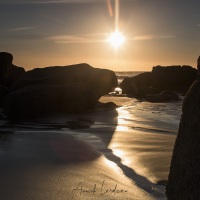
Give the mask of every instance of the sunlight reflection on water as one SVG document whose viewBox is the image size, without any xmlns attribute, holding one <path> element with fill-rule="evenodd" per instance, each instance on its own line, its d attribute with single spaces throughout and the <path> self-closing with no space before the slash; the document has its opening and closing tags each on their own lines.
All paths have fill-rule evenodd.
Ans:
<svg viewBox="0 0 200 200">
<path fill-rule="evenodd" d="M 135 129 L 136 128 L 148 130 L 161 130 L 168 131 L 176 133 L 178 130 L 179 123 L 181 114 L 181 107 L 182 103 L 180 102 L 160 103 L 138 102 L 134 102 L 134 104 L 129 106 L 124 106 L 120 108 L 117 109 L 118 113 L 118 125 L 116 128 L 117 131 L 123 131 L 130 130 L 131 128 Z"/>
<path fill-rule="evenodd" d="M 122 126 L 118 125 L 115 130 L 118 131 L 129 131 L 130 129 L 130 128 L 126 126 Z"/>
<path fill-rule="evenodd" d="M 116 156 L 121 157 L 125 154 L 124 153 L 122 150 L 114 149 L 113 152 Z"/>
<path fill-rule="evenodd" d="M 107 159 L 105 159 L 105 164 L 112 168 L 112 170 L 114 170 L 118 172 L 123 173 L 121 169 L 118 167 L 116 163 Z"/>
</svg>

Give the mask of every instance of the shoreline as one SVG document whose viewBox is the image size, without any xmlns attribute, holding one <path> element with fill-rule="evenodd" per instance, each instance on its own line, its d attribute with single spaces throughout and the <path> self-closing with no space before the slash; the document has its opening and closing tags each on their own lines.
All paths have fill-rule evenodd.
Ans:
<svg viewBox="0 0 200 200">
<path fill-rule="evenodd" d="M 105 103 L 111 101 L 115 103 L 119 106 L 116 110 L 98 111 L 84 114 L 58 117 L 44 119 L 38 123 L 26 123 L 14 128 L 15 134 L 1 135 L 0 145 L 1 149 L 0 156 L 1 161 L 0 170 L 1 180 L 0 185 L 4 192 L 0 195 L 1 199 L 10 199 L 12 194 L 16 200 L 31 199 L 48 199 L 57 194 L 57 199 L 66 199 L 66 195 L 71 199 L 73 192 L 77 187 L 75 199 L 83 199 L 87 198 L 98 199 L 147 199 L 166 199 L 165 194 L 165 185 L 168 174 L 172 151 L 176 134 L 167 132 L 160 132 L 144 124 L 149 121 L 141 121 L 142 117 L 144 119 L 141 108 L 148 108 L 149 105 L 143 104 L 137 100 L 125 97 L 111 97 L 107 96 L 101 98 L 100 101 Z M 101 195 L 101 186 L 104 180 L 105 188 L 105 195 Z M 69 129 L 68 124 L 74 125 L 74 129 Z M 140 126 L 144 126 L 147 129 L 136 129 Z M 49 129 L 53 123 L 54 129 Z M 36 195 L 32 188 L 38 191 Z M 120 193 L 115 193 L 119 189 Z M 139 111 L 136 116 L 136 111 Z"/>
</svg>

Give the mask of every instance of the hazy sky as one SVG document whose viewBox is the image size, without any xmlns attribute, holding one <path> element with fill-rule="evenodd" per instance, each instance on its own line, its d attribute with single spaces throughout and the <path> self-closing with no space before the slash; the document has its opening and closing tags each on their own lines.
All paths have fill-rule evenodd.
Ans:
<svg viewBox="0 0 200 200">
<path fill-rule="evenodd" d="M 118 71 L 136 71 L 151 70 L 152 66 L 159 65 L 187 64 L 195 67 L 197 58 L 200 54 L 200 0 L 120 0 L 120 11 L 119 24 L 120 30 L 126 38 L 125 43 L 117 51 L 106 41 L 110 33 L 114 31 L 115 27 L 115 19 L 109 15 L 107 0 L 0 0 L 0 51 L 6 51 L 11 52 L 14 56 L 14 64 L 24 67 L 28 70 L 35 67 L 41 67 L 57 65 L 65 65 L 79 63 L 87 63 L 95 67 L 106 68 Z M 111 1 L 114 8 L 114 0 Z"/>
</svg>

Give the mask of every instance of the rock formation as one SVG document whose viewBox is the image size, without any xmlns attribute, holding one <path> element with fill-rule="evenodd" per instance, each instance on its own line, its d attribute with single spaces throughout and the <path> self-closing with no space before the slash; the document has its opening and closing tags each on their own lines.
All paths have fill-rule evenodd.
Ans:
<svg viewBox="0 0 200 200">
<path fill-rule="evenodd" d="M 200 185 L 200 81 L 198 77 L 197 79 L 192 85 L 187 93 L 183 102 L 182 109 L 182 116 L 180 121 L 178 133 L 175 144 L 173 153 L 168 181 L 166 189 L 166 194 L 169 200 L 175 200 L 179 199 L 184 200 L 195 200 L 200 199 L 200 189 L 199 191 Z M 200 56 L 198 62 L 198 74 L 200 74 Z"/>
<path fill-rule="evenodd" d="M 189 66 L 170 66 L 166 67 L 156 66 L 157 67 L 153 67 L 152 74 L 152 86 L 163 90 L 169 90 L 176 91 L 187 90 L 195 80 L 197 74 L 197 70 Z"/>
<path fill-rule="evenodd" d="M 179 100 L 179 98 L 177 94 L 175 92 L 171 91 L 165 91 L 163 92 L 162 92 L 158 94 L 153 95 L 149 94 L 147 94 L 145 99 L 147 100 L 145 101 L 154 102 L 162 102 L 175 101 Z"/>
<path fill-rule="evenodd" d="M 91 94 L 90 94 L 88 89 L 87 89 L 86 85 L 78 83 L 76 84 L 62 85 L 35 84 L 22 87 L 8 94 L 5 99 L 4 108 L 6 114 L 11 118 L 19 119 L 24 118 L 33 118 L 48 115 L 46 114 L 63 113 L 76 113 L 83 112 L 90 108 L 92 108 L 91 104 L 95 104 L 91 98 Z"/>
<path fill-rule="evenodd" d="M 18 74 L 22 69 L 12 65 L 12 55 L 7 53 L 0 54 L 5 62 L 2 62 L 2 73 L 3 74 L 2 79 L 9 80 L 9 88 L 7 94 L 4 98 L 4 110 L 8 117 L 17 119 L 24 118 L 32 118 L 51 113 L 76 113 L 85 111 L 89 109 L 93 109 L 101 96 L 113 91 L 118 84 L 117 78 L 114 72 L 109 70 L 94 68 L 87 64 L 80 64 L 68 66 L 60 66 L 41 68 L 34 69 L 24 73 Z M 3 95 L 3 87 L 8 85 L 2 80 L 2 93 Z M 7 79 L 7 73 L 15 79 Z"/>
<path fill-rule="evenodd" d="M 12 64 L 13 58 L 12 54 L 5 52 L 0 52 L 0 85 L 8 88 L 9 89 L 12 84 L 20 77 L 25 74 L 25 70 L 21 67 L 18 67 Z"/>
<path fill-rule="evenodd" d="M 157 66 L 153 68 L 151 72 L 145 72 L 134 77 L 128 77 L 124 79 L 120 85 L 121 89 L 122 89 L 122 93 L 138 98 L 146 98 L 147 95 L 157 95 L 165 91 L 184 92 L 186 92 L 189 88 L 195 79 L 197 74 L 197 70 L 189 66 L 169 66 L 167 67 Z M 174 100 L 174 98 L 168 98 L 168 100 Z"/>
<path fill-rule="evenodd" d="M 17 79 L 23 75 L 24 75 L 25 71 L 23 68 L 19 67 L 16 66 L 12 64 L 13 60 L 13 58 L 12 54 L 5 52 L 0 52 L 0 106 L 4 105 L 3 104 L 4 98 L 8 92 L 9 92 L 10 88 Z"/>
<path fill-rule="evenodd" d="M 93 91 L 94 95 L 96 95 L 98 99 L 103 95 L 108 93 L 108 92 L 112 91 L 113 88 L 117 86 L 117 78 L 113 71 L 105 69 L 100 69 L 91 67 L 90 65 L 86 64 L 82 63 L 84 64 L 79 64 L 68 66 L 57 66 L 41 68 L 37 68 L 26 72 L 26 74 L 18 79 L 18 81 L 14 83 L 11 90 L 15 90 L 22 87 L 34 84 L 45 84 L 62 85 L 78 83 L 86 84 L 88 88 L 88 89 Z"/>
<path fill-rule="evenodd" d="M 200 70 L 200 55 L 197 60 L 197 67 L 199 73 Z"/>
<path fill-rule="evenodd" d="M 126 77 L 122 82 L 120 85 L 121 90 L 122 88 L 122 93 L 127 94 L 132 94 L 132 95 L 137 97 L 141 95 L 139 95 L 139 90 L 142 88 L 149 88 L 149 85 L 150 87 L 152 81 L 151 80 L 151 73 L 149 72 L 146 72 L 142 73 L 136 76 L 131 78 L 132 77 Z"/>
</svg>

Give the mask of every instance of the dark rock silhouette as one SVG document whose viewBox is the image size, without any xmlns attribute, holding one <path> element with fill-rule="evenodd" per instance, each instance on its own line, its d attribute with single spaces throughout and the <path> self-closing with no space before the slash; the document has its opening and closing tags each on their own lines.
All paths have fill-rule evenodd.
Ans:
<svg viewBox="0 0 200 200">
<path fill-rule="evenodd" d="M 163 91 L 165 92 L 160 92 L 162 93 L 153 95 L 151 94 L 147 94 L 145 99 L 150 102 L 162 102 L 175 101 L 179 100 L 179 98 L 177 94 L 175 92 L 171 91 Z"/>
<path fill-rule="evenodd" d="M 96 104 L 96 109 L 105 110 L 103 109 L 108 110 L 115 110 L 117 107 L 117 105 L 113 102 L 101 103 L 103 102 L 98 102 L 97 106 Z"/>
<path fill-rule="evenodd" d="M 153 67 L 152 74 L 152 83 L 153 87 L 158 88 L 164 90 L 180 91 L 184 89 L 188 89 L 194 81 L 196 77 L 197 73 L 197 70 L 189 66 L 170 66 L 166 67 L 156 66 L 157 67 Z"/>
<path fill-rule="evenodd" d="M 198 75 L 200 71 L 200 55 L 197 60 L 197 63 Z"/>
<path fill-rule="evenodd" d="M 173 153 L 168 181 L 166 188 L 166 194 L 169 200 L 175 200 L 179 199 L 184 200 L 195 200 L 200 199 L 200 189 L 199 191 L 200 185 L 200 81 L 198 77 L 197 79 L 192 85 L 188 91 L 184 99 L 182 107 L 182 116 L 180 122 L 178 133 L 175 144 Z M 198 63 L 197 65 L 199 70 L 200 63 L 200 59 L 198 59 Z"/>
<path fill-rule="evenodd" d="M 116 86 L 118 85 L 117 78 L 114 72 L 109 70 L 94 68 L 87 64 L 76 64 L 78 65 L 49 67 L 43 68 L 39 68 L 31 70 L 25 73 L 12 84 L 9 94 L 5 97 L 4 110 L 7 115 L 11 118 L 32 118 L 51 113 L 76 113 L 83 112 L 89 109 L 93 109 L 101 96 L 113 91 Z"/>
<path fill-rule="evenodd" d="M 12 54 L 5 52 L 0 52 L 0 106 L 4 105 L 3 104 L 4 99 L 7 93 L 9 92 L 10 88 L 17 79 L 23 75 L 24 75 L 25 71 L 23 68 L 19 67 L 16 66 L 12 64 L 13 60 L 13 58 Z"/>
<path fill-rule="evenodd" d="M 7 115 L 12 118 L 32 118 L 40 116 L 43 116 L 47 114 L 58 113 L 76 113 L 83 112 L 90 108 L 91 104 L 94 104 L 93 99 L 91 101 L 91 95 L 87 89 L 86 85 L 78 83 L 79 84 L 58 85 L 38 84 L 34 84 L 22 87 L 10 93 L 6 96 L 4 105 L 4 109 Z"/>
<path fill-rule="evenodd" d="M 0 85 L 7 87 L 9 89 L 14 82 L 20 77 L 25 74 L 25 72 L 24 68 L 16 66 L 12 64 L 13 58 L 12 54 L 5 52 L 0 52 Z"/>
<path fill-rule="evenodd" d="M 122 93 L 131 95 L 132 96 L 138 98 L 144 98 L 148 95 L 157 95 L 167 90 L 170 91 L 182 92 L 186 92 L 194 81 L 197 75 L 197 70 L 189 66 L 170 66 L 164 67 L 160 66 L 156 66 L 155 68 L 154 66 L 151 72 L 146 72 L 138 75 L 134 77 L 128 77 L 124 79 L 120 85 L 121 89 L 122 89 Z M 170 99 L 168 100 L 172 99 L 174 98 L 168 98 Z"/>
<path fill-rule="evenodd" d="M 9 70 L 10 65 L 12 65 L 13 58 L 12 54 L 5 52 L 0 52 L 0 74 L 1 80 L 4 76 L 5 77 Z"/>
<path fill-rule="evenodd" d="M 4 106 L 3 105 L 4 99 L 7 93 L 7 88 L 4 86 L 0 86 L 0 107 Z"/>
<path fill-rule="evenodd" d="M 143 73 L 142 73 L 134 77 L 126 77 L 122 82 L 120 85 L 121 89 L 122 89 L 122 93 L 126 94 L 130 94 L 135 96 L 138 97 L 138 91 L 142 88 L 149 88 L 147 87 L 151 86 L 152 81 L 151 78 L 151 72 L 145 72 Z"/>
<path fill-rule="evenodd" d="M 112 91 L 113 88 L 117 86 L 117 78 L 114 72 L 110 70 L 94 68 L 87 64 L 82 63 L 84 64 L 79 64 L 68 66 L 55 66 L 51 67 L 41 68 L 34 69 L 29 71 L 16 82 L 13 84 L 12 89 L 15 90 L 21 87 L 22 87 L 34 84 L 48 84 L 59 85 L 77 83 L 82 83 L 87 84 L 88 88 L 89 89 L 93 90 L 93 93 L 99 98 L 103 95 L 108 93 L 108 92 Z"/>
</svg>

